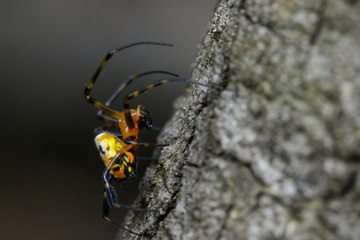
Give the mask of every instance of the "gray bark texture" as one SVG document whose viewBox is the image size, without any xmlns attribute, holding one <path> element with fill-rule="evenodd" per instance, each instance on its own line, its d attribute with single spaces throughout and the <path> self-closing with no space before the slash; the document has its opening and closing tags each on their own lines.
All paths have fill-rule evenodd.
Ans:
<svg viewBox="0 0 360 240">
<path fill-rule="evenodd" d="M 191 85 L 187 91 L 187 95 L 176 102 L 176 111 L 159 138 L 159 142 L 170 142 L 170 146 L 162 149 L 159 162 L 155 167 L 149 168 L 141 185 L 142 191 L 136 202 L 137 206 L 159 208 L 159 212 L 129 213 L 124 224 L 143 234 L 142 239 L 242 239 L 336 240 L 360 239 L 360 26 L 360 2 L 353 0 L 219 0 L 208 31 L 200 44 L 191 77 L 195 81 L 213 85 L 219 88 Z M 140 238 L 121 231 L 117 239 L 136 239 Z"/>
</svg>

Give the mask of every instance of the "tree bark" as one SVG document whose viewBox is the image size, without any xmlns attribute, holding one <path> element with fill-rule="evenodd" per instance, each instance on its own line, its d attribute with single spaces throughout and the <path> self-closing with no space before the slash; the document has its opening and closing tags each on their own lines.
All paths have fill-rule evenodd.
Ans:
<svg viewBox="0 0 360 240">
<path fill-rule="evenodd" d="M 159 212 L 129 213 L 124 224 L 152 239 L 289 239 L 293 240 L 320 239 L 360 239 L 360 180 L 359 176 L 360 140 L 360 2 L 353 0 L 325 0 L 261 1 L 219 0 L 208 32 L 201 42 L 192 72 L 192 80 L 216 86 L 220 89 L 190 85 L 186 96 L 177 101 L 177 110 L 159 138 L 159 142 L 169 142 L 170 146 L 162 149 L 158 165 L 149 169 L 141 184 L 142 192 L 137 201 L 137 206 L 159 208 Z M 117 239 L 136 239 L 137 237 L 121 231 Z"/>
</svg>

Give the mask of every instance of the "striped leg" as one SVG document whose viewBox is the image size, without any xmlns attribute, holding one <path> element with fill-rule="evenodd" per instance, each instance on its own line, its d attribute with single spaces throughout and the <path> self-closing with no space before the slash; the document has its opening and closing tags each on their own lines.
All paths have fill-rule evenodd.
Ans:
<svg viewBox="0 0 360 240">
<path fill-rule="evenodd" d="M 123 82 L 120 86 L 106 102 L 105 105 L 108 106 L 113 103 L 121 92 L 135 80 L 148 75 L 155 74 L 163 74 L 170 75 L 176 77 L 180 76 L 178 74 L 167 71 L 159 70 L 151 70 L 153 71 L 148 71 L 144 72 L 134 75 L 128 76 L 124 83 Z"/>
<path fill-rule="evenodd" d="M 125 81 L 125 82 L 121 84 L 119 88 L 115 91 L 105 103 L 105 106 L 108 107 L 115 101 L 121 92 L 135 80 L 142 77 L 152 74 L 165 74 L 177 77 L 180 75 L 168 71 L 158 70 L 153 70 L 129 76 Z M 115 125 L 117 125 L 118 121 L 117 119 L 110 116 L 104 113 L 105 112 L 101 109 L 100 108 L 97 114 L 98 118 L 104 121 L 105 122 Z"/>
<path fill-rule="evenodd" d="M 134 126 L 131 116 L 130 111 L 129 101 L 134 98 L 139 96 L 139 95 L 148 91 L 156 87 L 157 87 L 170 83 L 175 83 L 179 82 L 190 83 L 196 85 L 204 86 L 208 87 L 213 88 L 213 86 L 197 82 L 196 82 L 192 80 L 181 78 L 176 78 L 172 79 L 169 79 L 159 80 L 152 83 L 138 90 L 128 94 L 124 99 L 123 101 L 123 105 L 126 123 L 130 128 Z"/>
<path fill-rule="evenodd" d="M 99 75 L 110 58 L 116 53 L 127 48 L 129 48 L 138 45 L 144 45 L 148 44 L 151 45 L 168 46 L 172 46 L 172 44 L 157 42 L 148 41 L 144 41 L 142 42 L 138 42 L 126 45 L 109 51 L 95 72 L 89 83 L 86 86 L 84 92 L 84 96 L 85 100 L 111 117 L 119 119 L 121 116 L 120 112 L 119 112 L 108 107 L 103 104 L 90 96 L 90 93 Z M 110 122 L 115 119 L 107 118 L 106 120 Z"/>
<path fill-rule="evenodd" d="M 104 186 L 105 184 L 104 195 L 102 212 L 102 216 L 104 220 L 111 223 L 117 227 L 132 234 L 139 236 L 142 236 L 142 234 L 135 232 L 128 228 L 119 224 L 113 220 L 109 217 L 110 213 L 110 211 L 113 207 L 118 208 L 135 211 L 141 212 L 152 211 L 158 211 L 155 208 L 149 209 L 136 208 L 134 207 L 122 205 L 119 204 L 117 199 L 117 195 L 114 188 L 110 185 L 111 177 L 108 177 L 109 169 L 110 168 L 107 168 L 104 173 Z"/>
<path fill-rule="evenodd" d="M 121 205 L 117 204 L 113 205 L 114 206 L 110 205 L 110 199 L 105 196 L 104 196 L 103 205 L 102 215 L 104 220 L 111 223 L 117 227 L 132 234 L 139 236 L 142 236 L 142 234 L 135 232 L 128 228 L 119 224 L 113 220 L 109 217 L 110 211 L 112 207 L 115 207 L 123 209 L 137 211 L 141 212 L 152 211 L 157 211 L 157 209 L 143 209 L 126 206 Z M 114 191 L 114 190 L 111 186 L 112 191 Z M 106 195 L 106 192 L 103 194 Z"/>
</svg>

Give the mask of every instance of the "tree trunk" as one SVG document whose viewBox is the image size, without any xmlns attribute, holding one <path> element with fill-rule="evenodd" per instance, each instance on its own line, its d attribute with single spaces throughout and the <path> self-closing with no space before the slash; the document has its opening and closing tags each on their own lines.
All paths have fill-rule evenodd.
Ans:
<svg viewBox="0 0 360 240">
<path fill-rule="evenodd" d="M 360 2 L 355 0 L 291 0 L 255 1 L 219 0 L 209 30 L 200 45 L 192 74 L 192 80 L 216 86 L 220 89 L 193 85 L 189 86 L 187 95 L 178 101 L 175 114 L 160 136 L 159 142 L 169 142 L 171 146 L 163 148 L 157 167 L 149 168 L 141 186 L 142 192 L 137 201 L 138 206 L 159 208 L 159 212 L 134 213 L 130 212 L 125 221 L 126 225 L 152 239 L 287 239 L 291 240 L 324 239 L 360 239 L 360 179 L 359 175 L 360 137 Z M 138 238 L 121 231 L 117 239 Z"/>
</svg>

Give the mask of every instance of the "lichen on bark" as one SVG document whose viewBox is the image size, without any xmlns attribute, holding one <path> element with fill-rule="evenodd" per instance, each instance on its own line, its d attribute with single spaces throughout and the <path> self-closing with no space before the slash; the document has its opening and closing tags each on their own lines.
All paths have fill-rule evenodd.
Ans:
<svg viewBox="0 0 360 240">
<path fill-rule="evenodd" d="M 152 239 L 293 239 L 360 239 L 360 198 L 360 180 L 359 176 L 360 146 L 360 5 L 359 1 L 321 0 L 305 1 L 301 0 L 253 1 L 220 0 L 215 9 L 211 24 L 199 47 L 191 78 L 196 81 L 213 85 L 220 88 L 210 88 L 194 85 L 190 86 L 185 97 L 178 101 L 176 111 L 159 138 L 159 142 L 170 142 L 170 146 L 162 149 L 158 166 L 148 169 L 141 186 L 142 192 L 137 201 L 140 207 L 155 207 L 159 209 L 158 213 L 129 214 L 125 222 L 135 230 Z M 120 231 L 119 239 L 137 238 Z"/>
</svg>

